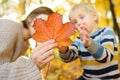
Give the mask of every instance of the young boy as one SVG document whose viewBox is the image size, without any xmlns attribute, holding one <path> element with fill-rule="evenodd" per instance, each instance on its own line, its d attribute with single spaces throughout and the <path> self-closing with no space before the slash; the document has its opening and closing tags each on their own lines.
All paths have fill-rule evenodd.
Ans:
<svg viewBox="0 0 120 80">
<path fill-rule="evenodd" d="M 71 21 L 74 22 L 75 26 L 79 33 L 79 37 L 76 38 L 72 44 L 68 47 L 60 47 L 59 50 L 60 53 L 59 54 L 61 59 L 65 62 L 69 62 L 78 59 L 76 58 L 80 58 L 82 66 L 84 70 L 83 75 L 76 80 L 80 80 L 116 80 L 120 80 L 120 76 L 118 66 L 118 53 L 116 44 L 115 35 L 113 31 L 110 27 L 98 28 L 97 23 L 98 25 L 98 15 L 95 9 L 95 8 L 88 4 L 81 4 L 74 6 L 71 10 L 69 16 Z"/>
</svg>

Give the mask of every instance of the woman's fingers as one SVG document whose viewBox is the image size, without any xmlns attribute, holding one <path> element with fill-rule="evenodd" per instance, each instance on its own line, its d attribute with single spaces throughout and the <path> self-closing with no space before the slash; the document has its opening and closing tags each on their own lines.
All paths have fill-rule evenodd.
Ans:
<svg viewBox="0 0 120 80">
<path fill-rule="evenodd" d="M 47 41 L 42 43 L 34 49 L 33 48 L 33 52 L 35 52 L 42 48 L 45 48 L 43 47 L 48 46 L 48 44 L 56 43 L 55 42 L 55 40 L 49 40 Z"/>
<path fill-rule="evenodd" d="M 47 41 L 43 43 L 42 43 L 32 51 L 32 53 L 40 55 L 45 53 L 47 51 L 57 46 L 57 42 L 56 44 L 55 42 L 50 40 L 51 41 Z"/>
<path fill-rule="evenodd" d="M 34 61 L 39 67 L 41 69 L 49 62 L 54 58 L 53 52 L 55 51 L 52 50 L 50 50 L 48 51 L 42 55 L 41 56 L 33 57 Z"/>
<path fill-rule="evenodd" d="M 49 45 L 43 47 L 36 52 L 36 53 L 38 56 L 42 55 L 48 51 L 56 47 L 58 45 L 55 43 L 51 44 L 47 44 Z"/>
<path fill-rule="evenodd" d="M 35 60 L 36 58 L 36 62 L 37 61 L 41 63 L 41 62 L 52 55 L 53 55 L 54 50 L 52 50 L 54 49 L 50 50 L 43 54 L 38 56 L 36 56 Z"/>
<path fill-rule="evenodd" d="M 53 55 L 49 57 L 44 60 L 43 61 L 43 62 L 38 64 L 38 65 L 40 69 L 44 68 L 47 64 L 48 63 L 55 58 L 54 57 Z"/>
<path fill-rule="evenodd" d="M 43 63 L 42 64 L 46 65 L 48 63 L 52 60 L 54 59 L 54 55 L 52 55 L 50 56 L 44 60 L 43 59 Z"/>
<path fill-rule="evenodd" d="M 48 40 L 50 41 L 45 41 L 47 42 L 42 43 L 32 51 L 32 53 L 31 57 L 34 61 L 39 67 L 40 68 L 44 67 L 45 63 L 46 65 L 48 61 L 49 62 L 53 59 L 54 55 L 53 56 L 54 48 L 55 47 L 57 47 L 57 42 L 56 44 L 54 40 Z"/>
</svg>

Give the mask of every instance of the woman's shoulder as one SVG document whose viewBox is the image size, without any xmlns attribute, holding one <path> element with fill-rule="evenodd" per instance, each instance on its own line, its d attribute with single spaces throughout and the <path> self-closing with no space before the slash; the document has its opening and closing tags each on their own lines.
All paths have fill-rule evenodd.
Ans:
<svg viewBox="0 0 120 80">
<path fill-rule="evenodd" d="M 20 21 L 8 19 L 0 19 L 0 26 L 1 30 L 7 30 L 18 29 L 22 27 L 23 25 Z"/>
<path fill-rule="evenodd" d="M 21 22 L 17 20 L 8 19 L 0 18 L 0 24 L 5 24 L 3 25 L 12 24 L 21 24 Z"/>
</svg>

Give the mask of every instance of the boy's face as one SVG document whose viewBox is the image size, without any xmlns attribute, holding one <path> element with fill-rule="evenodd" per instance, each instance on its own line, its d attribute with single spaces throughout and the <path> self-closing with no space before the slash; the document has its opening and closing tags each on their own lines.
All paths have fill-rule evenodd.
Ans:
<svg viewBox="0 0 120 80">
<path fill-rule="evenodd" d="M 92 32 L 93 29 L 96 25 L 96 15 L 93 14 L 93 12 L 88 12 L 87 10 L 81 9 L 80 8 L 78 9 L 73 10 L 70 14 L 70 18 L 73 23 L 74 23 L 76 27 L 83 27 L 83 24 L 85 28 L 86 27 L 90 33 L 91 32 Z"/>
</svg>

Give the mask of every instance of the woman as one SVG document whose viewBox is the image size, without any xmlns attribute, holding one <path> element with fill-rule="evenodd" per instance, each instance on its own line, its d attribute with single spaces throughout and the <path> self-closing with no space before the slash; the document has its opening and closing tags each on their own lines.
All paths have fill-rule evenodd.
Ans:
<svg viewBox="0 0 120 80">
<path fill-rule="evenodd" d="M 22 56 L 25 52 L 27 48 L 28 45 L 26 43 L 29 38 L 31 38 L 32 35 L 34 31 L 33 32 L 32 26 L 36 18 L 40 18 L 47 19 L 47 16 L 53 12 L 52 10 L 46 7 L 38 7 L 38 8 L 32 11 L 24 21 L 20 22 L 18 22 L 6 19 L 0 19 L 0 80 L 42 80 L 42 76 L 40 72 L 41 69 L 49 62 L 54 58 L 53 53 L 53 48 L 57 46 L 57 45 L 54 40 L 50 40 L 43 43 L 42 43 L 34 49 L 32 50 L 31 55 L 29 58 L 24 56 Z"/>
</svg>

